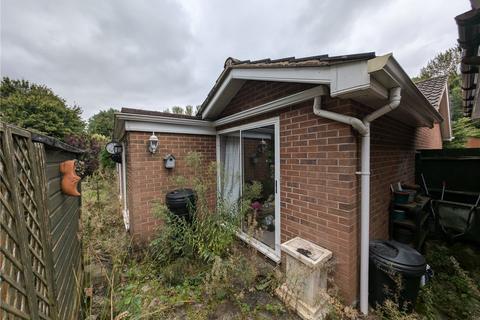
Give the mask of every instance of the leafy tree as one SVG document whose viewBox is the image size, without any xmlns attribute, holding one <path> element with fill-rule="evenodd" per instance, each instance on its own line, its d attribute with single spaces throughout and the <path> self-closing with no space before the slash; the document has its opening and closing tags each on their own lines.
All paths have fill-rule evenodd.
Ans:
<svg viewBox="0 0 480 320">
<path fill-rule="evenodd" d="M 467 117 L 463 117 L 453 122 L 452 127 L 452 131 L 454 138 L 451 142 L 446 143 L 445 147 L 450 148 L 464 148 L 468 137 L 475 137 L 480 138 L 480 129 L 475 127 L 471 119 Z"/>
<path fill-rule="evenodd" d="M 184 114 L 184 109 L 182 107 L 178 106 L 173 106 L 171 109 L 173 114 Z"/>
<path fill-rule="evenodd" d="M 433 59 L 429 61 L 425 67 L 421 68 L 419 76 L 414 80 L 418 81 L 428 79 L 434 77 L 446 75 L 450 76 L 449 77 L 449 83 L 454 80 L 455 77 L 458 76 L 459 66 L 461 59 L 461 52 L 458 47 L 448 48 L 447 50 L 436 55 Z"/>
<path fill-rule="evenodd" d="M 199 109 L 200 109 L 200 105 L 197 105 L 195 108 L 191 105 L 186 105 L 184 108 L 179 106 L 174 106 L 170 108 L 166 108 L 163 112 L 177 114 L 182 114 L 186 115 L 193 116 L 198 113 Z"/>
<path fill-rule="evenodd" d="M 453 47 L 441 52 L 428 62 L 425 67 L 421 68 L 419 76 L 412 78 L 416 82 L 439 76 L 448 75 L 448 82 L 450 101 L 451 120 L 454 121 L 463 117 L 463 111 L 461 95 L 461 80 L 459 72 L 459 66 L 461 59 L 461 50 L 457 47 Z"/>
<path fill-rule="evenodd" d="M 49 88 L 43 85 L 37 85 L 25 80 L 12 80 L 7 77 L 3 77 L 0 87 L 0 115 L 3 121 L 61 139 L 68 135 L 76 134 L 80 134 L 84 132 L 85 124 L 81 118 L 81 109 L 77 106 L 67 106 L 65 100 L 57 95 Z"/>
<path fill-rule="evenodd" d="M 110 107 L 109 109 L 100 111 L 88 119 L 88 132 L 91 134 L 99 134 L 107 137 L 111 137 L 113 132 L 114 118 L 114 113 L 119 111 Z"/>
<path fill-rule="evenodd" d="M 79 135 L 71 135 L 65 137 L 65 142 L 70 145 L 78 148 L 85 151 L 82 155 L 81 160 L 84 161 L 85 167 L 84 172 L 84 176 L 89 176 L 93 174 L 95 170 L 97 170 L 99 166 L 100 153 L 105 146 L 107 138 L 103 136 L 94 134 L 95 135 L 90 135 L 83 133 Z"/>
<path fill-rule="evenodd" d="M 192 116 L 193 114 L 193 106 L 189 105 L 188 104 L 185 108 L 185 112 L 183 112 L 187 115 Z"/>
</svg>

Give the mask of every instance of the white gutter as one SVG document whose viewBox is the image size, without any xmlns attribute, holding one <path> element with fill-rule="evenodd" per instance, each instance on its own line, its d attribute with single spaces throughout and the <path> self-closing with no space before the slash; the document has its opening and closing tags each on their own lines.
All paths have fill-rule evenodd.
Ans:
<svg viewBox="0 0 480 320">
<path fill-rule="evenodd" d="M 368 115 L 361 120 L 357 118 L 336 113 L 321 109 L 321 96 L 315 97 L 313 111 L 315 115 L 336 121 L 351 125 L 355 129 L 362 135 L 361 148 L 361 171 L 356 173 L 361 175 L 361 215 L 360 272 L 360 310 L 364 315 L 368 314 L 368 301 L 369 249 L 369 233 L 370 211 L 370 123 L 376 119 L 398 107 L 401 99 L 401 87 L 396 87 L 390 90 L 390 99 L 389 103 Z"/>
</svg>

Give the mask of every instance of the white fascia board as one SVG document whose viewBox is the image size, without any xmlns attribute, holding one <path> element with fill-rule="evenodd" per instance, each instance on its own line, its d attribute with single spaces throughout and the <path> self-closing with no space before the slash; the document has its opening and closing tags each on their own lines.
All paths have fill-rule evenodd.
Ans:
<svg viewBox="0 0 480 320">
<path fill-rule="evenodd" d="M 370 76 L 368 72 L 368 65 L 367 61 L 359 61 L 355 62 L 347 63 L 331 66 L 331 75 L 330 88 L 331 96 L 334 97 L 360 90 L 364 90 L 370 88 Z"/>
<path fill-rule="evenodd" d="M 330 67 L 298 67 L 296 68 L 257 68 L 233 69 L 230 74 L 232 79 L 252 80 L 263 81 L 292 82 L 303 83 L 308 83 L 329 84 L 332 77 Z"/>
<path fill-rule="evenodd" d="M 368 89 L 370 86 L 370 77 L 368 73 L 368 68 L 367 61 L 354 61 L 356 62 L 344 63 L 330 66 L 308 67 L 272 68 L 244 68 L 232 69 L 202 113 L 202 118 L 214 117 L 218 115 L 243 84 L 247 80 L 282 82 L 307 83 L 323 85 L 329 85 L 331 97 L 337 96 L 358 90 Z"/>
<path fill-rule="evenodd" d="M 259 115 L 270 112 L 301 102 L 312 99 L 317 96 L 326 95 L 328 94 L 328 88 L 323 85 L 319 85 L 319 86 L 309 89 L 272 101 L 263 104 L 225 117 L 217 120 L 213 122 L 215 127 L 223 125 Z"/>
<path fill-rule="evenodd" d="M 228 75 L 223 81 L 223 82 L 212 99 L 209 103 L 206 108 L 202 113 L 202 118 L 205 119 L 211 113 L 218 113 L 220 112 L 215 110 L 217 105 L 224 105 L 228 103 L 243 85 L 246 82 L 240 78 L 236 79 L 232 76 L 232 70 Z"/>
<path fill-rule="evenodd" d="M 402 99 L 407 98 L 415 108 L 411 108 L 411 111 L 420 115 L 427 126 L 432 120 L 436 123 L 443 121 L 443 118 L 440 114 L 430 103 L 423 94 L 422 94 L 396 60 L 391 55 L 382 70 L 389 75 L 395 82 L 397 82 L 402 89 Z M 432 126 L 431 122 L 429 126 Z"/>
<path fill-rule="evenodd" d="M 162 133 L 196 134 L 205 135 L 215 135 L 216 132 L 212 124 L 212 122 L 203 120 L 170 117 L 150 115 L 144 115 L 124 113 L 119 113 L 115 115 L 116 130 L 115 137 L 118 138 L 123 135 L 125 131 L 155 132 Z"/>
<path fill-rule="evenodd" d="M 439 101 L 439 105 L 441 109 L 443 101 L 445 104 L 445 108 L 444 112 L 446 113 L 444 121 L 440 124 L 443 141 L 451 141 L 453 136 L 452 131 L 451 123 L 450 104 L 449 96 L 448 91 L 448 85 L 446 82 L 443 93 Z M 439 110 L 440 114 L 442 114 L 441 110 Z"/>
<path fill-rule="evenodd" d="M 187 125 L 211 127 L 212 123 L 208 121 L 197 119 L 171 117 L 151 115 L 144 115 L 124 113 L 119 113 L 117 117 L 118 119 L 128 121 L 136 121 L 158 123 L 181 124 Z"/>
<path fill-rule="evenodd" d="M 124 120 L 122 120 L 118 118 L 121 113 L 119 112 L 115 113 L 114 114 L 114 122 L 113 139 L 117 141 L 121 141 L 125 133 Z"/>
<path fill-rule="evenodd" d="M 214 127 L 210 126 L 199 126 L 191 124 L 185 123 L 186 124 L 172 123 L 149 122 L 128 120 L 125 123 L 125 130 L 128 131 L 153 132 L 158 133 L 174 133 L 181 134 L 204 135 L 215 135 L 216 131 Z"/>
</svg>

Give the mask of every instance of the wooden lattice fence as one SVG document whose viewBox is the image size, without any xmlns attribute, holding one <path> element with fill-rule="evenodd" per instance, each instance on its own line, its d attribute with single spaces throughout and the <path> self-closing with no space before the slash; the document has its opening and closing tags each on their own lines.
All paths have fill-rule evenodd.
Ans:
<svg viewBox="0 0 480 320">
<path fill-rule="evenodd" d="M 59 228 L 50 218 L 48 190 L 50 186 L 47 177 L 46 157 L 44 144 L 32 141 L 32 133 L 0 122 L 0 245 L 1 249 L 0 260 L 0 319 L 73 319 L 78 318 L 81 293 L 81 259 L 80 240 L 77 235 L 79 221 L 73 221 L 65 227 L 75 226 L 75 231 L 62 241 L 75 243 L 77 249 L 72 252 L 64 252 L 64 258 L 55 257 L 55 245 L 52 234 Z M 75 279 L 69 288 L 70 293 L 65 290 L 64 277 Z M 69 265 L 66 269 L 62 266 L 66 264 Z M 66 276 L 61 274 L 67 272 Z"/>
</svg>

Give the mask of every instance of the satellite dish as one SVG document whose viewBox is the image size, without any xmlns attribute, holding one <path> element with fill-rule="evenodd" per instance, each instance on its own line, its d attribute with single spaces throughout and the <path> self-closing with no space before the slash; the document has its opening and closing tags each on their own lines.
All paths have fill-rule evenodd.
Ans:
<svg viewBox="0 0 480 320">
<path fill-rule="evenodd" d="M 122 149 L 122 145 L 116 142 L 109 142 L 106 146 L 106 151 L 110 154 L 116 154 L 120 153 Z"/>
</svg>

